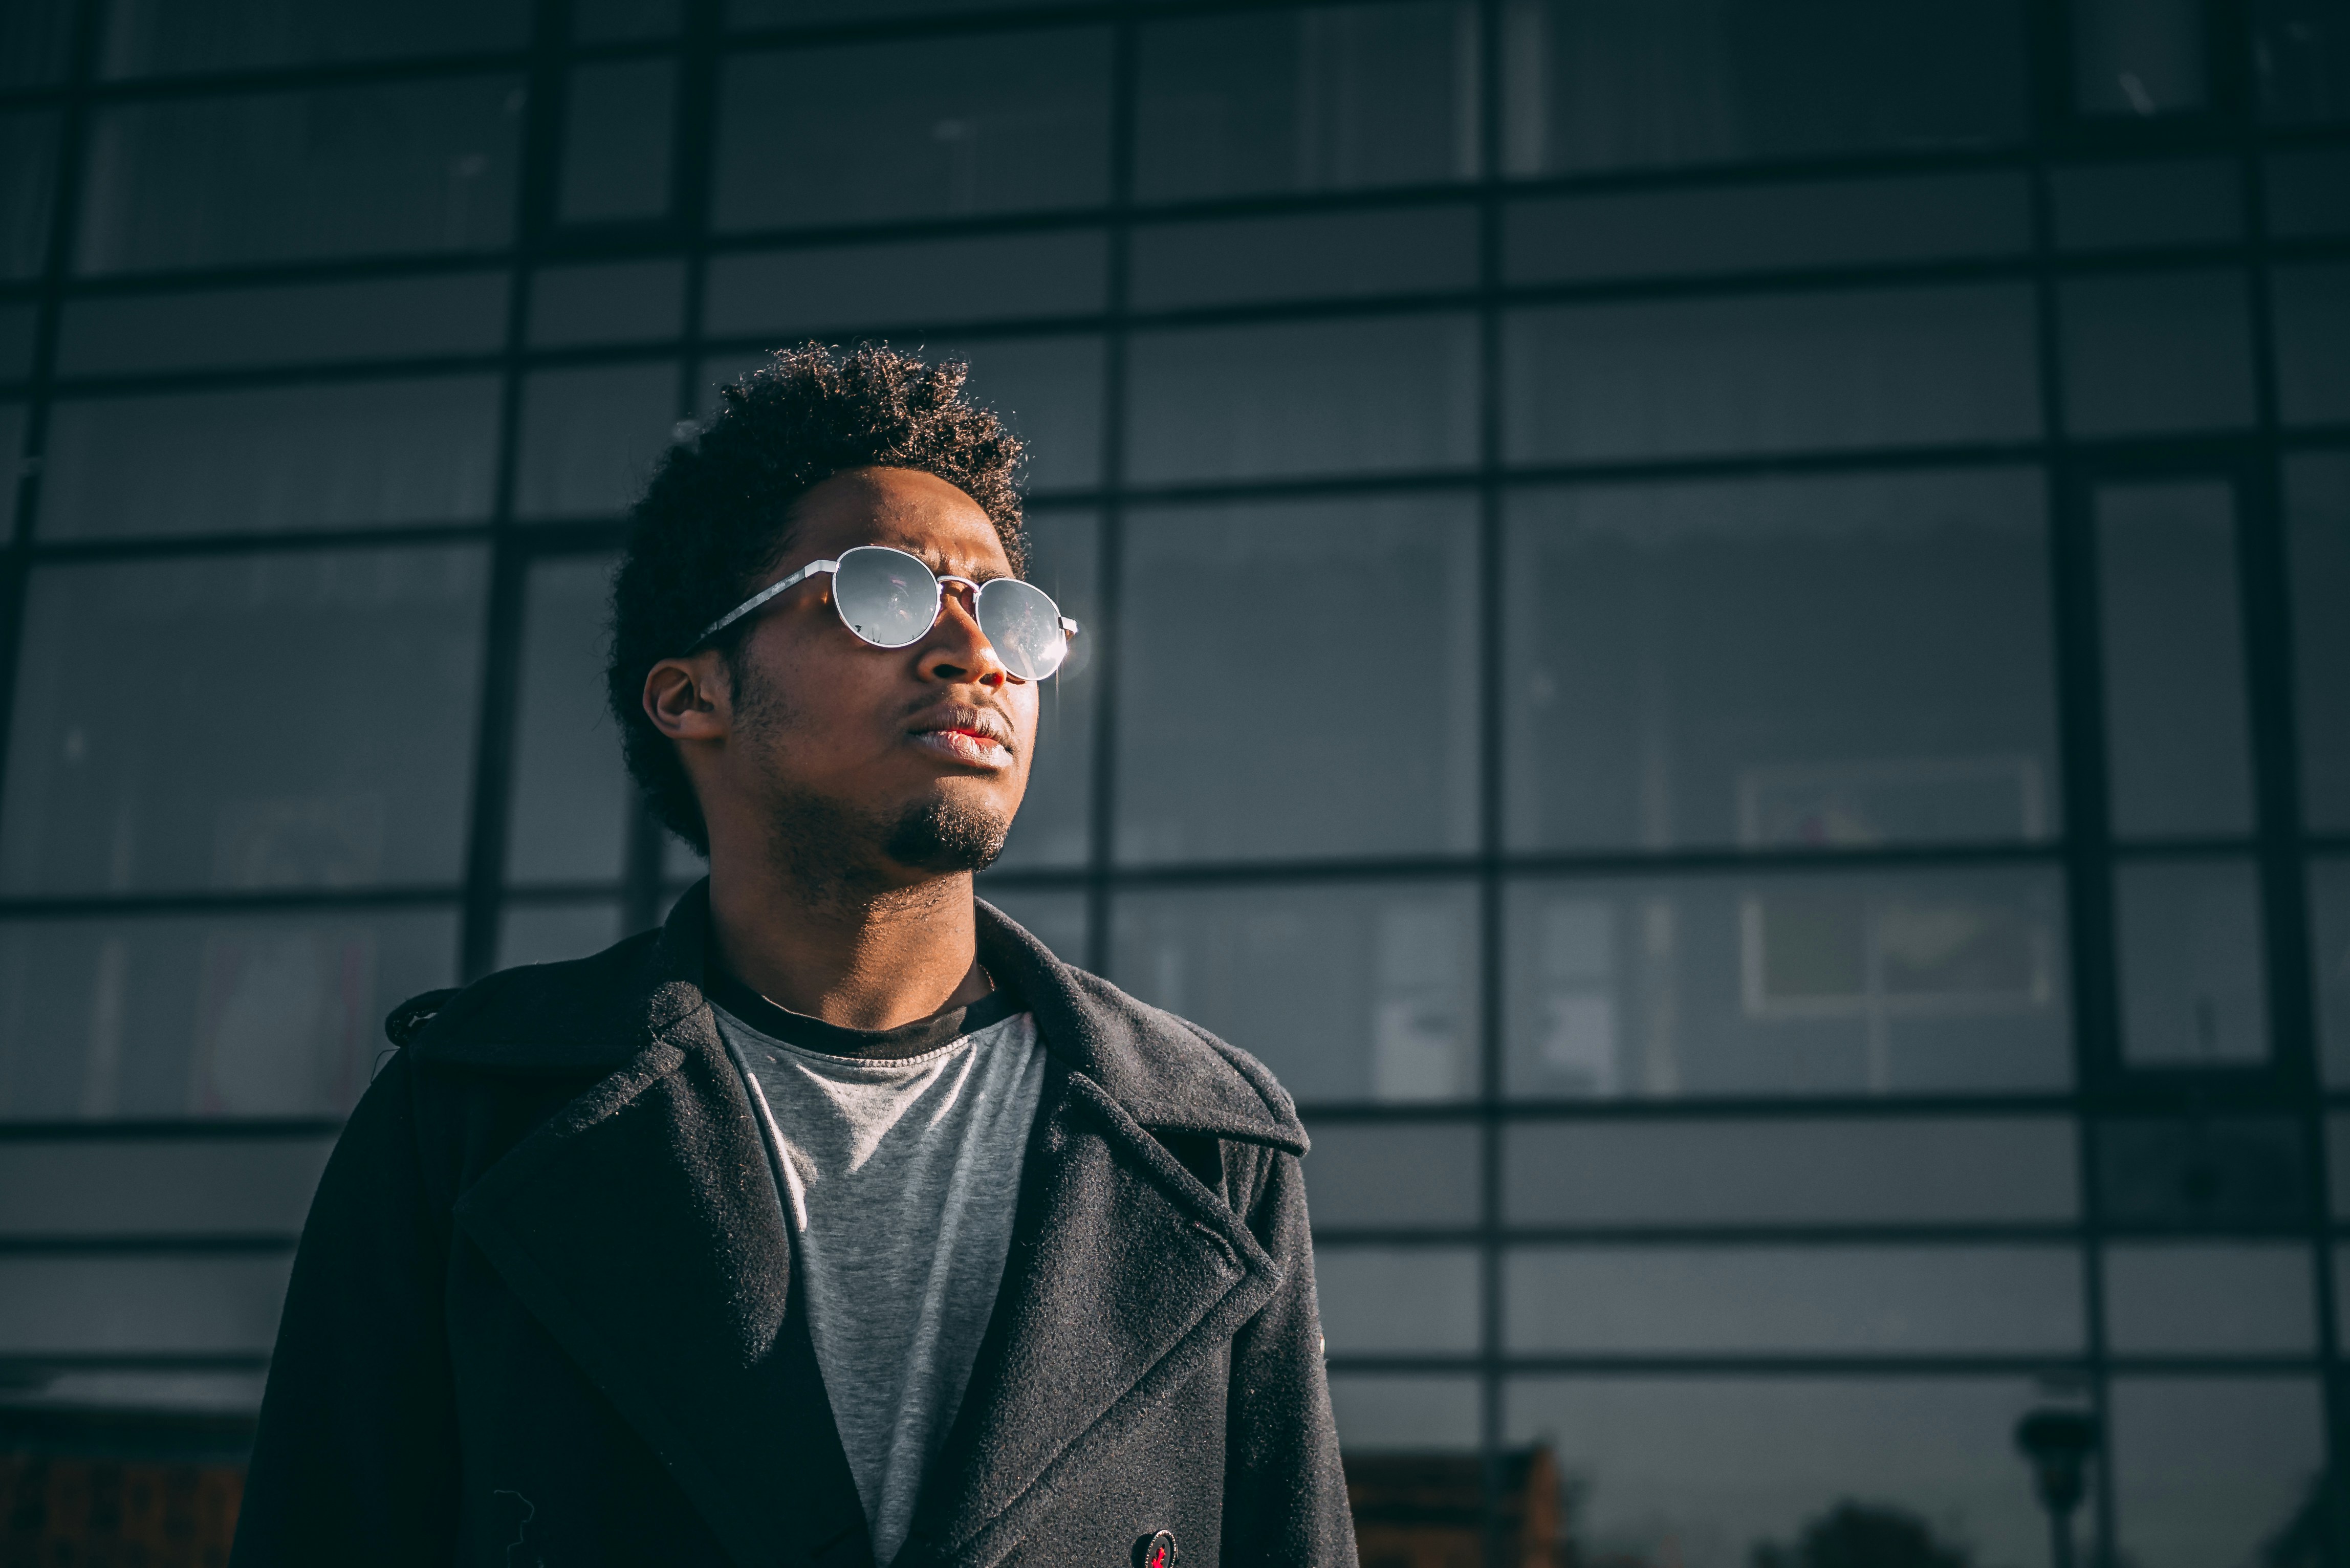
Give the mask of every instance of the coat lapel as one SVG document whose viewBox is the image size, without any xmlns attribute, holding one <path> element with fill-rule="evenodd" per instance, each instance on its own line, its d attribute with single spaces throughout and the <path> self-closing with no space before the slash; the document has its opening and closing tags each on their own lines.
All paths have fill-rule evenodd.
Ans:
<svg viewBox="0 0 2350 1568">
<path fill-rule="evenodd" d="M 516 1294 L 661 1459 L 739 1563 L 796 1568 L 858 1568 L 871 1562 L 866 1523 L 809 1340 L 802 1293 L 791 1289 L 791 1243 L 765 1150 L 745 1091 L 699 997 L 699 908 L 680 910 L 654 957 L 671 974 L 653 977 L 648 1040 L 635 1058 L 530 1135 L 482 1176 L 455 1204 L 456 1221 Z"/>
</svg>

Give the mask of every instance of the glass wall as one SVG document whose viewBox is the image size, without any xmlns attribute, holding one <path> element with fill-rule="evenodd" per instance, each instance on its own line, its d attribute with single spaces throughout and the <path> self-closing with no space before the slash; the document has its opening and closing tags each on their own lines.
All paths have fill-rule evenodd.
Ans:
<svg viewBox="0 0 2350 1568">
<path fill-rule="evenodd" d="M 579 955 L 655 921 L 699 867 L 638 811 L 597 686 L 619 509 L 715 387 L 782 342 L 879 338 L 969 360 L 976 390 L 1028 438 L 1036 575 L 1089 629 L 1053 691 L 1030 807 L 983 890 L 1061 951 L 1262 1056 L 1304 1106 L 1334 1399 L 1351 1454 L 1554 1452 L 1577 1560 L 1704 1568 L 1831 1561 L 1837 1529 L 2025 1568 L 2049 1549 L 2012 1428 L 2034 1408 L 2090 1411 L 2106 1437 L 2075 1532 L 2082 1550 L 2144 1568 L 2314 1562 L 2342 1423 L 2350 1171 L 2350 18 L 2343 2 L 1401 0 L 1304 5 L 654 0 L 207 6 L 204 26 L 152 0 L 52 0 L 0 18 L 0 441 L 19 458 L 0 584 L 0 1406 L 251 1410 L 307 1189 L 402 996 L 512 964 Z"/>
</svg>

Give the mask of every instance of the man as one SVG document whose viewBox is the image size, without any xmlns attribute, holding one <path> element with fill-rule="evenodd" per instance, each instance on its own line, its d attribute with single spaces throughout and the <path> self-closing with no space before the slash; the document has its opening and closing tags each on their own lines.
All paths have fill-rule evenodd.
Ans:
<svg viewBox="0 0 2350 1568">
<path fill-rule="evenodd" d="M 609 690 L 631 770 L 666 825 L 709 855 L 711 871 L 659 930 L 579 961 L 512 970 L 396 1010 L 393 1054 L 356 1110 L 320 1185 L 292 1278 L 234 1551 L 242 1568 L 286 1563 L 881 1565 L 1352 1564 L 1355 1555 L 1324 1377 L 1300 1162 L 1306 1142 L 1288 1097 L 1253 1058 L 1061 961 L 972 892 L 1010 828 L 1032 765 L 1038 694 L 1076 628 L 1020 573 L 1019 443 L 962 394 L 962 371 L 869 347 L 843 356 L 809 345 L 733 388 L 700 440 L 670 453 L 638 506 L 616 589 Z"/>
</svg>

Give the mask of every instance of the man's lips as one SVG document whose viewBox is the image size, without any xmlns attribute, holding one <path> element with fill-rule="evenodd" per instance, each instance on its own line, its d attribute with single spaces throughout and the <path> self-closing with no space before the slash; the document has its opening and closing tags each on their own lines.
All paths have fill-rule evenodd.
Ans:
<svg viewBox="0 0 2350 1568">
<path fill-rule="evenodd" d="M 908 732 L 923 749 L 960 763 L 993 769 L 1008 769 L 1012 764 L 1013 727 L 999 714 L 984 709 L 963 709 L 932 712 L 919 717 Z"/>
</svg>

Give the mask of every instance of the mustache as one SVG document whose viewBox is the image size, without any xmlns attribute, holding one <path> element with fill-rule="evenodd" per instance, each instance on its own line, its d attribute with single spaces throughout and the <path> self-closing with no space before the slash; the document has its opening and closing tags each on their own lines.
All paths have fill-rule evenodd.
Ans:
<svg viewBox="0 0 2350 1568">
<path fill-rule="evenodd" d="M 910 719 L 909 729 L 918 732 L 954 730 L 966 730 L 980 733 L 1008 750 L 1016 750 L 1014 728 L 1009 718 L 995 708 L 964 703 L 951 703 L 928 706 L 918 711 Z"/>
</svg>

